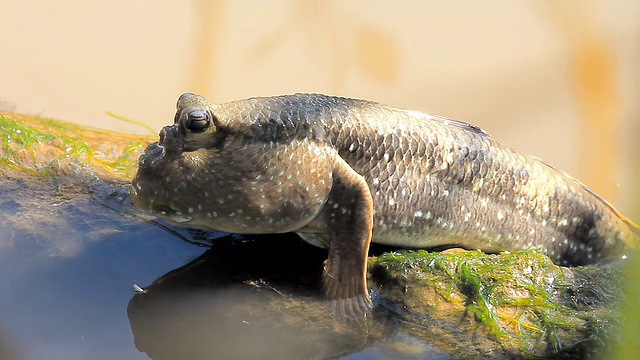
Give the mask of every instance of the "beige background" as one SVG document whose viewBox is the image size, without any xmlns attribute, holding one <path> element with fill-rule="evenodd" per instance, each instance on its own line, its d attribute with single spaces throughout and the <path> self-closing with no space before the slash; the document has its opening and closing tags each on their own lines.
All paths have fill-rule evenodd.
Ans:
<svg viewBox="0 0 640 360">
<path fill-rule="evenodd" d="M 184 91 L 200 92 L 216 103 L 250 96 L 305 92 L 319 92 L 375 100 L 396 106 L 444 115 L 480 125 L 499 140 L 523 152 L 536 155 L 576 176 L 637 221 L 640 217 L 640 133 L 640 1 L 632 1 L 436 1 L 248 1 L 134 1 L 128 0 L 96 1 L 0 1 L 0 107 L 111 129 L 142 133 L 146 130 L 117 120 L 105 114 L 106 110 L 144 122 L 156 129 L 171 122 L 177 97 Z"/>
</svg>

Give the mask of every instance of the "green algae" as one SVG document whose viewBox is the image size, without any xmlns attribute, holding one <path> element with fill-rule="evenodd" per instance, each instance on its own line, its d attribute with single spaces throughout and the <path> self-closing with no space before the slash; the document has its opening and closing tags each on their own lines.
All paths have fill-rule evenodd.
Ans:
<svg viewBox="0 0 640 360">
<path fill-rule="evenodd" d="M 105 113 L 110 116 L 121 121 L 136 125 L 145 129 L 149 131 L 150 134 L 155 136 L 156 133 L 155 130 L 146 124 L 140 121 L 125 117 L 121 115 L 115 114 L 114 112 L 110 111 L 106 111 Z"/>
<path fill-rule="evenodd" d="M 0 165 L 9 166 L 26 173 L 41 175 L 51 175 L 53 171 L 63 167 L 78 171 L 84 168 L 89 168 L 99 176 L 108 176 L 123 179 L 129 179 L 136 170 L 137 160 L 145 145 L 152 141 L 152 137 L 111 132 L 36 116 L 32 117 L 17 114 L 2 112 L 0 116 Z"/>
<path fill-rule="evenodd" d="M 615 337 L 621 316 L 617 306 L 622 302 L 622 275 L 618 270 L 595 266 L 570 269 L 557 266 L 546 256 L 536 249 L 489 256 L 479 251 L 470 251 L 459 254 L 443 253 L 431 253 L 423 250 L 386 253 L 373 260 L 370 269 L 374 283 L 378 284 L 380 294 L 402 304 L 406 320 L 425 326 L 443 326 L 443 321 L 458 331 L 466 331 L 476 343 L 488 342 L 502 349 L 504 354 L 523 356 L 590 356 L 604 346 L 608 339 Z"/>
<path fill-rule="evenodd" d="M 50 141 L 55 138 L 53 135 L 44 133 L 36 130 L 31 126 L 21 121 L 16 120 L 9 116 L 4 114 L 0 116 L 0 128 L 3 145 L 5 151 L 0 160 L 3 164 L 13 166 L 20 170 L 32 172 L 32 168 L 22 165 L 24 157 L 19 155 L 18 149 L 26 149 L 28 157 L 35 163 L 36 157 L 34 150 L 34 143 L 40 144 L 46 141 Z"/>
</svg>

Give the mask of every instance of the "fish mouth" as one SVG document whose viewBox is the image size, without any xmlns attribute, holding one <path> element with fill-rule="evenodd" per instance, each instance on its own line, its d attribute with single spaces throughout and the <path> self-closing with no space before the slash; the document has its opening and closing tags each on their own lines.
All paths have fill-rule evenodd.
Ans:
<svg viewBox="0 0 640 360">
<path fill-rule="evenodd" d="M 144 152 L 140 158 L 140 168 L 147 166 L 157 166 L 158 161 L 168 155 L 174 155 L 182 151 L 184 146 L 177 136 L 177 129 L 173 126 L 166 126 L 159 132 L 159 140 L 148 145 Z"/>
<path fill-rule="evenodd" d="M 158 160 L 162 158 L 165 152 L 165 148 L 156 141 L 156 142 L 149 144 L 140 157 L 139 165 L 139 169 L 149 166 L 155 166 Z"/>
</svg>

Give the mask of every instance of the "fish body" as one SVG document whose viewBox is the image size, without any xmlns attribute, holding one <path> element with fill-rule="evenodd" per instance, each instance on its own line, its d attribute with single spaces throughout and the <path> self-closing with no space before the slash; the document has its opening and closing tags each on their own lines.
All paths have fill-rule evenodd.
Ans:
<svg viewBox="0 0 640 360">
<path fill-rule="evenodd" d="M 621 215 L 609 204 L 575 179 L 535 158 L 521 154 L 492 139 L 480 128 L 454 120 L 386 106 L 374 102 L 315 94 L 301 94 L 241 100 L 215 106 L 199 95 L 188 93 L 179 98 L 174 124 L 162 128 L 159 141 L 150 145 L 140 159 L 138 171 L 132 183 L 132 199 L 136 206 L 182 226 L 241 233 L 270 233 L 295 232 L 309 242 L 330 249 L 323 276 L 324 289 L 339 313 L 362 314 L 370 305 L 365 282 L 367 252 L 370 242 L 416 248 L 455 245 L 492 252 L 539 248 L 559 265 L 580 265 L 615 260 L 636 244 L 640 233 L 637 226 Z"/>
</svg>

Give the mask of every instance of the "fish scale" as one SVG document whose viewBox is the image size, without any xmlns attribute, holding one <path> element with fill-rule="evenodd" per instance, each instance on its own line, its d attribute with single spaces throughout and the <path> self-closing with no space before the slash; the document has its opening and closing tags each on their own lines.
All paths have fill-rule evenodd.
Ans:
<svg viewBox="0 0 640 360">
<path fill-rule="evenodd" d="M 453 245 L 493 252 L 534 248 L 539 248 L 560 265 L 580 265 L 617 259 L 638 242 L 638 227 L 618 213 L 612 206 L 573 178 L 533 157 L 521 154 L 497 142 L 476 126 L 447 118 L 394 108 L 368 101 L 313 94 L 301 94 L 241 100 L 219 105 L 211 104 L 201 96 L 187 93 L 179 98 L 174 124 L 162 129 L 159 141 L 150 145 L 140 159 L 139 169 L 132 183 L 132 198 L 136 206 L 182 226 L 245 233 L 274 233 L 295 231 L 312 244 L 330 248 L 323 276 L 324 290 L 338 313 L 352 317 L 364 314 L 370 305 L 365 278 L 367 253 L 370 241 L 397 246 L 420 248 Z"/>
</svg>

